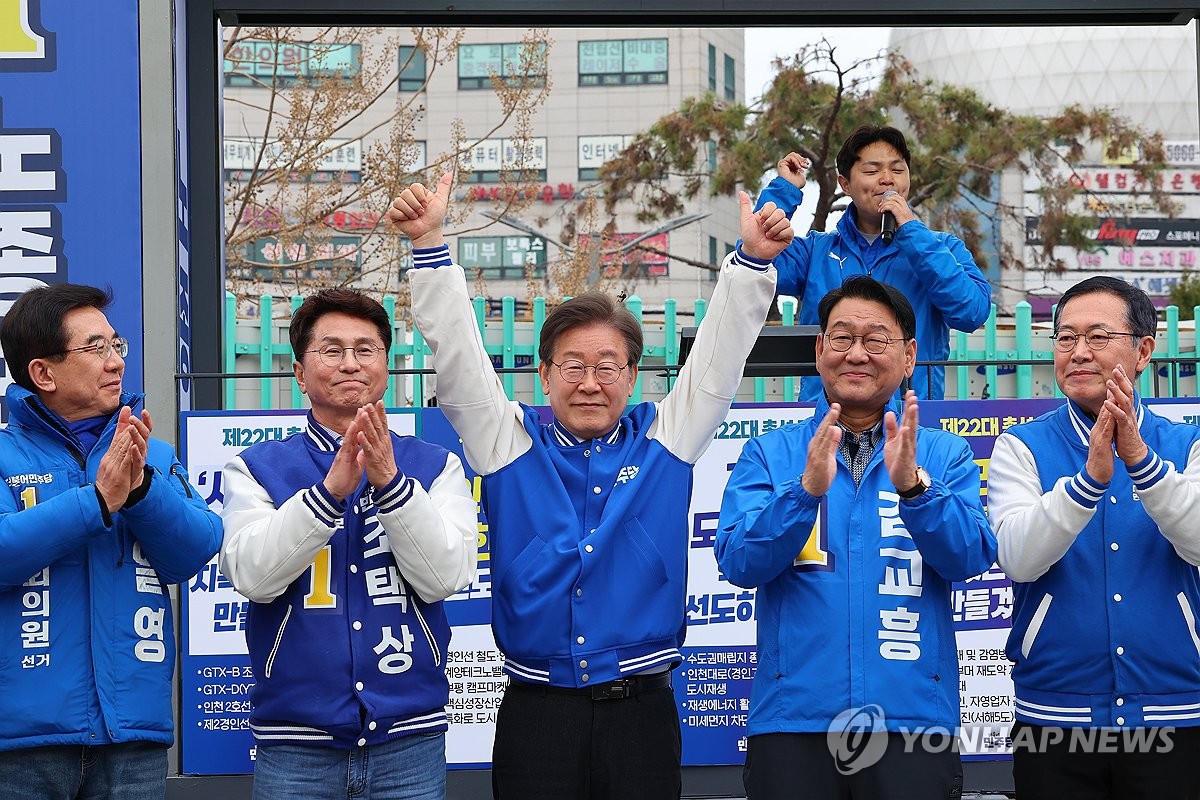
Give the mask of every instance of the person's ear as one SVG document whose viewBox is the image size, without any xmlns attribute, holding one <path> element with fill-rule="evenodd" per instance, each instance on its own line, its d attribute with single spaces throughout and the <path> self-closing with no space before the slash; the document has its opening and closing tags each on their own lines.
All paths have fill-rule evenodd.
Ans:
<svg viewBox="0 0 1200 800">
<path fill-rule="evenodd" d="M 297 384 L 302 394 L 307 394 L 305 381 L 304 378 L 304 368 L 301 362 L 297 360 L 293 360 L 293 373 Z"/>
<path fill-rule="evenodd" d="M 54 364 L 47 359 L 39 358 L 30 361 L 28 367 L 28 373 L 31 380 L 38 392 L 44 392 L 48 393 L 56 391 L 56 382 L 54 374 Z"/>
</svg>

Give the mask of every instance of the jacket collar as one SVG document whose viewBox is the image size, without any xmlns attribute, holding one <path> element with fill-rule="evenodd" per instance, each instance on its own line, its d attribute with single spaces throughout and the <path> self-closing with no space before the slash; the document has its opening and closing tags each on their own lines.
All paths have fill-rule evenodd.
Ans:
<svg viewBox="0 0 1200 800">
<path fill-rule="evenodd" d="M 1089 447 L 1091 430 L 1096 421 L 1074 401 L 1068 398 L 1066 406 L 1068 422 L 1078 438 L 1079 442 L 1085 447 Z M 1137 424 L 1140 430 L 1144 420 L 1145 409 L 1137 392 L 1135 391 L 1133 401 Z"/>
<path fill-rule="evenodd" d="M 334 432 L 316 421 L 311 410 L 307 413 L 307 427 L 306 436 L 316 449 L 323 452 L 336 452 L 341 446 L 343 437 Z"/>
<path fill-rule="evenodd" d="M 562 447 L 573 447 L 584 443 L 584 440 L 580 439 L 570 432 L 555 419 L 548 426 L 557 444 Z M 612 429 L 604 435 L 595 437 L 597 440 L 610 445 L 615 444 L 620 440 L 622 432 L 622 422 L 626 417 L 622 417 Z"/>
<path fill-rule="evenodd" d="M 9 385 L 5 395 L 5 401 L 10 423 L 15 423 L 22 427 L 47 431 L 63 437 L 77 449 L 82 450 L 77 438 L 70 430 L 68 425 L 59 415 L 48 408 L 37 395 L 14 383 Z M 135 414 L 139 413 L 144 400 L 144 394 L 123 391 L 119 401 L 121 406 L 129 406 Z M 109 417 L 106 429 L 114 425 L 119 409 Z"/>
<path fill-rule="evenodd" d="M 814 413 L 814 418 L 817 424 L 823 419 L 830 409 L 830 402 L 828 397 L 823 391 L 821 396 L 817 401 Z M 892 411 L 896 414 L 898 421 L 902 415 L 903 406 L 900 400 L 898 393 L 894 393 L 883 408 L 883 412 Z"/>
</svg>

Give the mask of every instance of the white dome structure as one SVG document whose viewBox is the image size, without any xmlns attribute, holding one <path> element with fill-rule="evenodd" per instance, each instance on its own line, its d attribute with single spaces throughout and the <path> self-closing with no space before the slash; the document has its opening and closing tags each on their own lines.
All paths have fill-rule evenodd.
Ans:
<svg viewBox="0 0 1200 800">
<path fill-rule="evenodd" d="M 1160 131 L 1166 140 L 1195 140 L 1198 134 L 1196 29 L 1194 21 L 1186 26 L 1060 27 L 917 28 L 893 30 L 889 45 L 913 63 L 922 77 L 973 89 L 996 105 L 1018 113 L 1048 114 L 1071 104 L 1112 108 L 1146 129 Z"/>
<path fill-rule="evenodd" d="M 1019 114 L 1051 115 L 1070 105 L 1111 109 L 1145 130 L 1161 133 L 1165 141 L 1178 143 L 1167 156 L 1184 159 L 1168 171 L 1185 219 L 1170 223 L 1152 209 L 1142 222 L 1127 223 L 1129 216 L 1145 217 L 1147 212 L 1136 210 L 1124 188 L 1108 188 L 1119 167 L 1100 162 L 1098 150 L 1091 155 L 1092 164 L 1076 165 L 1100 180 L 1096 197 L 1126 211 L 1118 215 L 1124 228 L 1178 226 L 1200 233 L 1200 196 L 1189 182 L 1197 169 L 1196 143 L 1200 136 L 1197 96 L 1197 57 L 1196 22 L 1186 26 L 931 28 L 894 29 L 888 45 L 911 62 L 922 79 L 969 88 L 994 105 Z M 1135 248 L 1100 247 L 1085 252 L 1066 247 L 1055 248 L 1055 255 L 1067 266 L 1061 274 L 1034 267 L 1037 246 L 1025 238 L 1024 226 L 1008 221 L 1001 234 L 1019 249 L 1024 241 L 1026 269 L 1000 262 L 998 272 L 989 270 L 1001 310 L 1009 312 L 1017 300 L 1028 299 L 1039 313 L 1048 312 L 1049 304 L 1069 286 L 1090 274 L 1102 273 L 1124 278 L 1162 301 L 1185 264 L 1200 263 L 1200 249 L 1191 240 L 1138 242 Z M 1000 181 L 1000 196 L 1006 204 L 1039 215 L 1041 202 L 1025 178 L 1010 170 Z"/>
</svg>

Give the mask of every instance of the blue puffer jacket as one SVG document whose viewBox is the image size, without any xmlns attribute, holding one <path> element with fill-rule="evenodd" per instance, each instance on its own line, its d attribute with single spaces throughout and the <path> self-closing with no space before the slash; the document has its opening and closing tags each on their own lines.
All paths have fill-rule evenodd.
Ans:
<svg viewBox="0 0 1200 800">
<path fill-rule="evenodd" d="M 990 310 L 990 287 L 963 241 L 948 233 L 932 231 L 917 219 L 899 227 L 889 246 L 879 239 L 869 244 L 857 228 L 855 210 L 852 205 L 839 221 L 834 232 L 811 232 L 794 240 L 773 262 L 778 271 L 778 294 L 796 296 L 800 301 L 797 324 L 817 324 L 819 299 L 853 275 L 865 274 L 897 288 L 912 304 L 916 317 L 917 360 L 921 361 L 942 361 L 949 356 L 949 328 L 972 332 L 987 320 Z M 792 215 L 799 206 L 804 193 L 783 178 L 775 178 L 759 195 L 757 208 L 770 201 Z M 912 387 L 921 399 L 944 399 L 944 367 L 918 367 L 912 377 Z M 819 377 L 803 378 L 798 400 L 815 402 L 824 394 Z"/>
<path fill-rule="evenodd" d="M 133 505 L 115 512 L 107 525 L 92 483 L 115 430 L 115 413 L 92 451 L 84 453 L 77 438 L 34 395 L 14 384 L 7 389 L 8 427 L 0 433 L 0 533 L 0 710 L 0 751 L 54 745 L 150 741 L 169 744 L 173 741 L 172 680 L 176 649 L 168 584 L 187 581 L 211 558 L 221 543 L 221 521 L 194 491 L 170 444 L 152 438 L 147 461 L 153 472 L 145 495 Z M 120 401 L 140 414 L 142 395 L 124 394 Z"/>
<path fill-rule="evenodd" d="M 835 478 L 824 498 L 811 497 L 801 486 L 810 441 L 830 406 L 823 399 L 811 420 L 777 429 L 748 441 L 725 487 L 714 551 L 723 574 L 736 586 L 757 587 L 758 666 L 752 688 L 748 730 L 751 735 L 782 732 L 825 732 L 836 716 L 849 709 L 871 705 L 881 707 L 889 731 L 937 726 L 956 731 L 960 718 L 957 650 L 951 612 L 951 582 L 985 572 L 993 563 L 997 545 L 981 506 L 979 469 L 964 439 L 938 429 L 919 428 L 916 459 L 931 474 L 932 486 L 914 500 L 900 500 L 884 465 L 882 440 L 877 446 L 858 486 L 839 453 Z"/>
</svg>

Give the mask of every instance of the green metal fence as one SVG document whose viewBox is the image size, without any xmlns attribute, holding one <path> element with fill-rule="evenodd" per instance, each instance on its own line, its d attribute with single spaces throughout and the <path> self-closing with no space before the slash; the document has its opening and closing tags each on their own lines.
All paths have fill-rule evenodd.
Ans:
<svg viewBox="0 0 1200 800">
<path fill-rule="evenodd" d="M 1054 382 L 1048 323 L 1033 322 L 1030 304 L 1020 301 L 1011 320 L 998 320 L 994 304 L 985 326 L 970 334 L 953 331 L 946 373 L 946 399 L 1061 397 Z M 292 352 L 288 338 L 288 320 L 303 298 L 292 297 L 287 311 L 276 316 L 276 304 L 270 296 L 260 297 L 258 317 L 237 319 L 234 295 L 226 294 L 223 372 L 228 375 L 247 374 L 246 378 L 222 378 L 225 409 L 303 408 L 305 401 L 291 377 Z M 514 297 L 501 300 L 499 318 L 487 318 L 487 300 L 481 297 L 473 299 L 476 319 L 509 396 L 539 405 L 546 401 L 539 382 L 529 368 L 537 363 L 537 339 L 547 313 L 544 298 L 532 300 L 532 321 L 518 321 Z M 681 328 L 699 324 L 708 309 L 704 299 L 694 301 L 689 315 L 675 300 L 665 300 L 661 320 L 643 320 L 643 301 L 633 296 L 625 304 L 644 326 L 646 342 L 632 400 L 657 399 L 669 388 L 669 371 L 659 368 L 677 364 Z M 1177 308 L 1169 305 L 1159 331 L 1154 364 L 1142 374 L 1138 390 L 1145 396 L 1180 397 L 1197 395 L 1196 364 L 1200 357 L 1193 321 L 1180 322 Z M 430 398 L 432 381 L 420 371 L 430 371 L 430 352 L 419 332 L 396 323 L 394 297 L 383 300 L 395 333 L 387 362 L 393 373 L 384 400 L 389 408 L 424 404 Z M 767 378 L 746 378 L 738 400 L 759 402 L 788 401 L 797 397 L 797 377 Z M 796 304 L 783 302 L 782 325 L 795 325 Z"/>
</svg>

